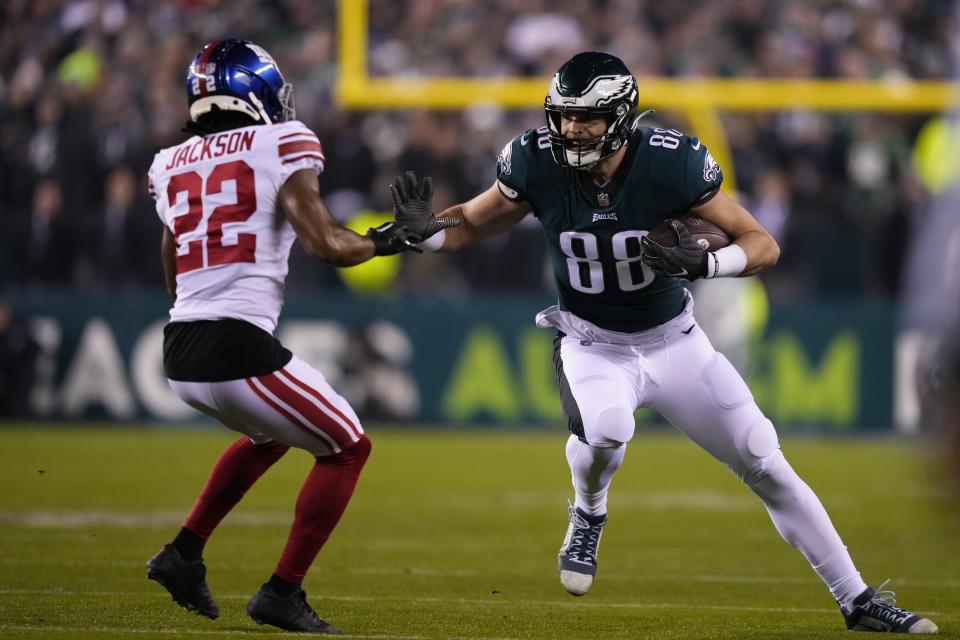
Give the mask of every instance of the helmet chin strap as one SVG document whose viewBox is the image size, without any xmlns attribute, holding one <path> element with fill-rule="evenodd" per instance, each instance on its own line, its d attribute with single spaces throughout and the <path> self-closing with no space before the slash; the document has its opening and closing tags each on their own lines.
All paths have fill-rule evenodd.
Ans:
<svg viewBox="0 0 960 640">
<path fill-rule="evenodd" d="M 263 106 L 263 104 L 255 95 L 251 90 L 248 94 L 249 99 L 256 108 L 263 120 L 266 124 L 272 123 L 271 119 L 268 115 Z"/>
</svg>

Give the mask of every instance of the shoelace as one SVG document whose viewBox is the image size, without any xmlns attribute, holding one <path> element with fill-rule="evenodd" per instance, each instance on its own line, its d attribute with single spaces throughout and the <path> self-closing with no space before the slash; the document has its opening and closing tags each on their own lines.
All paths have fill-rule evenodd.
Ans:
<svg viewBox="0 0 960 640">
<path fill-rule="evenodd" d="M 874 615 L 880 618 L 885 622 L 892 623 L 898 625 L 908 618 L 912 614 L 896 606 L 896 593 L 889 589 L 884 589 L 891 580 L 887 579 L 875 590 L 874 597 L 866 604 L 870 615 Z"/>
<path fill-rule="evenodd" d="M 577 513 L 575 508 L 571 506 L 569 510 L 570 518 L 573 523 L 574 527 L 568 552 L 575 560 L 592 564 L 596 563 L 596 554 L 601 526 L 592 526 L 581 516 Z"/>
</svg>

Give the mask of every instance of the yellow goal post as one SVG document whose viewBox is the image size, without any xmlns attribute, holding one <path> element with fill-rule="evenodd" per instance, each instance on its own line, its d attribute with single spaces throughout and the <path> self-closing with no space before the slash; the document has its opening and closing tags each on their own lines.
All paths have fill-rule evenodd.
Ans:
<svg viewBox="0 0 960 640">
<path fill-rule="evenodd" d="M 733 194 L 736 190 L 731 153 L 718 111 L 759 111 L 799 109 L 826 111 L 937 112 L 960 106 L 960 84 L 946 81 L 918 81 L 907 79 L 875 81 L 804 79 L 698 79 L 638 78 L 642 107 L 677 110 L 683 114 L 693 130 L 709 147 L 720 166 L 727 167 L 724 189 Z M 367 68 L 368 32 L 368 0 L 339 0 L 337 21 L 338 63 L 336 93 L 339 103 L 349 109 L 459 109 L 480 103 L 493 103 L 505 108 L 532 108 L 542 106 L 550 78 L 379 77 L 369 76 Z"/>
</svg>

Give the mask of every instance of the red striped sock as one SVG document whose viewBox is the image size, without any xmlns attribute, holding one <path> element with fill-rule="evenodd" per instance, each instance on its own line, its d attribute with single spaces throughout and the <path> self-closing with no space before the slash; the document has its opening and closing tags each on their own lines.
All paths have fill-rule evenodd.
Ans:
<svg viewBox="0 0 960 640">
<path fill-rule="evenodd" d="M 361 434 L 360 438 L 353 446 L 337 455 L 319 458 L 305 480 L 297 500 L 294 521 L 285 547 L 275 572 L 278 577 L 292 583 L 301 583 L 314 559 L 338 523 L 352 495 L 360 473 L 370 453 L 371 443 L 367 435 Z"/>
<path fill-rule="evenodd" d="M 286 445 L 273 441 L 259 445 L 255 444 L 246 436 L 231 445 L 220 457 L 215 464 L 207 481 L 186 519 L 183 527 L 206 540 L 222 520 L 240 500 L 251 486 L 290 448 Z"/>
</svg>

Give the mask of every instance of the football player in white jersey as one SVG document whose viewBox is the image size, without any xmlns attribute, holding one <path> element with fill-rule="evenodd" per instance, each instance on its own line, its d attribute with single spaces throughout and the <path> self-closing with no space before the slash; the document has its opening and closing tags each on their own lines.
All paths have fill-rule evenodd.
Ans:
<svg viewBox="0 0 960 640">
<path fill-rule="evenodd" d="M 746 210 L 721 192 L 722 172 L 701 141 L 674 130 L 641 126 L 636 80 L 618 57 L 602 52 L 582 52 L 565 63 L 554 77 L 544 104 L 547 126 L 518 135 L 499 155 L 496 181 L 486 192 L 439 214 L 463 219 L 463 226 L 434 235 L 424 245 L 433 250 L 451 251 L 504 232 L 532 212 L 543 227 L 559 293 L 559 303 L 537 315 L 537 326 L 558 329 L 553 357 L 570 434 L 565 447 L 575 496 L 558 559 L 560 582 L 571 595 L 584 596 L 594 583 L 600 538 L 607 519 L 607 493 L 635 431 L 634 410 L 651 407 L 734 472 L 761 499 L 782 538 L 800 550 L 838 602 L 848 630 L 929 633 L 938 630 L 934 622 L 896 606 L 886 590 L 867 587 L 817 496 L 798 476 L 781 451 L 774 425 L 761 413 L 747 385 L 727 359 L 716 351 L 693 317 L 693 299 L 679 281 L 754 274 L 777 262 L 778 244 Z M 697 244 L 678 217 L 687 212 L 720 226 L 735 242 L 712 253 Z M 415 195 L 416 176 L 407 174 L 404 189 L 394 189 L 394 209 L 405 218 L 415 209 L 422 217 L 431 217 L 429 203 Z M 651 241 L 647 232 L 669 219 L 677 244 L 666 248 Z"/>
<path fill-rule="evenodd" d="M 294 119 L 291 89 L 267 51 L 248 41 L 231 39 L 213 42 L 199 52 L 188 69 L 186 84 L 190 117 L 185 130 L 193 135 L 182 144 L 159 151 L 149 171 L 149 187 L 164 227 L 161 251 L 167 286 L 174 302 L 164 334 L 164 365 L 171 387 L 183 401 L 244 435 L 221 455 L 177 536 L 147 562 L 148 577 L 161 583 L 180 605 L 212 619 L 220 613 L 206 585 L 202 551 L 211 533 L 257 479 L 292 446 L 308 450 L 316 460 L 300 491 L 290 535 L 274 573 L 246 605 L 247 612 L 255 621 L 294 631 L 337 633 L 309 607 L 300 582 L 342 515 L 372 446 L 352 408 L 325 380 L 323 375 L 287 350 L 273 336 L 282 304 L 289 252 L 295 237 L 313 258 L 342 266 L 356 265 L 374 257 L 416 248 L 415 243 L 448 223 L 422 219 L 410 221 L 419 233 L 399 221 L 385 224 L 362 236 L 335 224 L 319 195 L 318 178 L 326 162 L 320 142 L 310 129 Z"/>
</svg>

